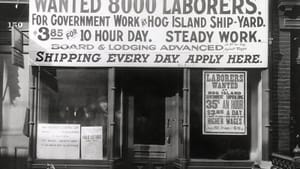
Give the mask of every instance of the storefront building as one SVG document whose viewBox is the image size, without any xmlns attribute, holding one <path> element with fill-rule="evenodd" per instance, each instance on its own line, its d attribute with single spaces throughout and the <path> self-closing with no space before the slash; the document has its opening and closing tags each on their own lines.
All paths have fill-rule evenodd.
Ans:
<svg viewBox="0 0 300 169">
<path fill-rule="evenodd" d="M 171 0 L 167 1 L 146 0 L 141 2 L 130 0 L 111 1 L 29 0 L 29 60 L 30 84 L 28 104 L 29 109 L 28 124 L 29 128 L 28 167 L 36 169 L 45 168 L 124 168 L 151 169 L 174 168 L 182 169 L 191 168 L 251 168 L 270 158 L 272 141 L 270 139 L 270 75 L 270 27 L 269 15 L 278 7 L 276 2 L 246 0 L 228 1 L 195 1 L 191 2 Z"/>
</svg>

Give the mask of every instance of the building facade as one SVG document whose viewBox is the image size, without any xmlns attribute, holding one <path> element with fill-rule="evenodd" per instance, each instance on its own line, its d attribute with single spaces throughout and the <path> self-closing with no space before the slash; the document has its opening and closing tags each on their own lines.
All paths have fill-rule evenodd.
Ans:
<svg viewBox="0 0 300 169">
<path fill-rule="evenodd" d="M 297 59 L 298 55 L 297 2 L 279 1 L 268 1 L 269 15 L 268 23 L 269 28 L 268 48 L 267 67 L 227 66 L 222 67 L 205 65 L 192 67 L 147 66 L 102 66 L 84 66 L 76 64 L 60 65 L 49 63 L 63 59 L 64 55 L 51 59 L 44 53 L 37 53 L 35 60 L 44 60 L 42 64 L 32 63 L 35 58 L 27 56 L 33 47 L 28 48 L 26 37 L 24 44 L 24 68 L 17 68 L 9 63 L 3 65 L 3 92 L 10 76 L 19 80 L 20 94 L 12 93 L 7 99 L 16 98 L 15 102 L 2 101 L 2 110 L 3 132 L 6 125 L 8 132 L 0 137 L 3 155 L 13 156 L 12 161 L 19 159 L 18 151 L 28 155 L 27 162 L 29 168 L 139 168 L 238 168 L 252 168 L 257 165 L 261 165 L 263 161 L 269 161 L 272 152 L 290 154 L 296 145 L 297 123 Z M 24 34 L 28 35 L 28 23 L 39 22 L 38 18 L 34 21 L 30 18 L 28 2 L 24 1 L 8 3 L 3 1 L 2 6 L 11 7 L 11 10 L 2 10 L 9 14 L 3 22 L 3 34 L 10 39 L 10 24 L 15 23 Z M 4 57 L 11 58 L 10 41 L 4 41 L 1 49 Z M 18 70 L 19 75 L 8 75 L 8 65 Z M 144 61 L 141 55 L 135 62 Z M 75 59 L 84 62 L 85 55 L 80 58 Z M 96 0 L 92 10 L 97 10 Z M 95 54 L 90 60 L 99 58 Z M 87 45 L 82 53 L 89 50 Z M 19 132 L 13 133 L 13 127 Z M 250 62 L 248 57 L 244 62 Z M 10 122 L 9 119 L 18 119 Z M 252 63 L 257 61 L 252 58 Z M 248 10 L 252 9 L 250 4 Z"/>
<path fill-rule="evenodd" d="M 28 5 L 20 4 L 16 7 L 16 3 L 7 2 L 3 4 L 1 0 L 0 9 L 1 13 L 0 26 L 1 32 L 0 45 L 1 79 L 1 87 L 2 94 L 0 122 L 1 126 L 0 143 L 0 159 L 1 167 L 6 168 L 23 168 L 27 166 L 28 149 L 29 139 L 23 134 L 24 125 L 28 126 L 24 123 L 26 118 L 26 112 L 29 107 L 29 78 L 28 51 L 28 38 L 24 38 L 24 45 L 25 51 L 24 56 L 24 67 L 22 68 L 12 64 L 11 47 L 11 26 L 18 23 L 18 28 L 27 35 L 28 33 Z M 22 1 L 18 2 L 22 3 Z"/>
<path fill-rule="evenodd" d="M 282 154 L 290 154 L 295 147 L 297 143 L 296 137 L 299 131 L 298 127 L 299 123 L 297 110 L 298 110 L 297 102 L 298 94 L 298 88 L 297 86 L 298 82 L 297 78 L 298 74 L 298 69 L 297 67 L 298 63 L 297 59 L 299 54 L 298 45 L 299 47 L 299 31 L 299 25 L 296 23 L 299 18 L 299 2 L 295 1 L 280 1 L 277 6 L 278 11 L 277 15 L 273 19 L 274 25 L 279 25 L 274 27 L 273 34 L 272 55 L 272 111 L 273 109 L 272 118 L 272 136 L 274 139 L 272 146 L 273 152 L 279 152 Z"/>
</svg>

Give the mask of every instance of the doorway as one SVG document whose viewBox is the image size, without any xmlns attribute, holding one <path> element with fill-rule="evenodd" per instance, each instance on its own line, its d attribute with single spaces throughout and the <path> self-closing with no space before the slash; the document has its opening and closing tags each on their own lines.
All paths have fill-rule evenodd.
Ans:
<svg viewBox="0 0 300 169">
<path fill-rule="evenodd" d="M 183 74 L 182 70 L 176 69 L 123 69 L 116 72 L 117 85 L 120 90 L 123 104 L 121 107 L 123 114 L 124 131 L 123 132 L 124 158 L 128 161 L 128 165 L 133 168 L 150 169 L 161 168 L 159 169 L 167 168 L 170 162 L 174 160 L 178 157 L 179 145 L 179 135 L 180 133 L 179 124 L 182 118 L 182 94 Z"/>
</svg>

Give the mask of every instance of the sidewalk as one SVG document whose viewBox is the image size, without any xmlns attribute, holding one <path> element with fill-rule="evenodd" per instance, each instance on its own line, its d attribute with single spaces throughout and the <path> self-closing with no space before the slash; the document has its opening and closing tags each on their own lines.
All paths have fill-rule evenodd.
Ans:
<svg viewBox="0 0 300 169">
<path fill-rule="evenodd" d="M 260 165 L 261 169 L 270 169 L 272 165 L 271 162 L 272 161 L 261 161 Z"/>
</svg>

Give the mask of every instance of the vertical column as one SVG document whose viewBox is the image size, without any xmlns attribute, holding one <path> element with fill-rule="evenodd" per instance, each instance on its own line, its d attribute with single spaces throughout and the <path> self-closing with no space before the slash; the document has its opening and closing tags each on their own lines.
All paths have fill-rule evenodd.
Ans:
<svg viewBox="0 0 300 169">
<path fill-rule="evenodd" d="M 29 128 L 29 138 L 28 157 L 28 168 L 32 168 L 31 167 L 32 162 L 35 157 L 35 151 L 36 153 L 35 146 L 35 140 L 36 134 L 35 130 L 37 107 L 37 101 L 38 95 L 37 91 L 38 85 L 39 69 L 36 67 L 30 67 L 30 87 L 29 102 L 30 106 L 29 119 L 29 124 L 28 122 Z"/>
<path fill-rule="evenodd" d="M 8 165 L 6 159 L 7 161 L 8 152 L 8 148 L 6 147 L 1 147 L 0 150 L 0 162 L 4 168 L 8 167 Z M 3 91 L 3 81 L 4 79 L 3 80 L 4 75 L 3 77 L 4 63 L 4 58 L 5 58 L 4 56 L 0 56 L 0 75 L 1 79 L 0 86 L 0 91 Z M 1 101 L 0 108 L 0 131 L 2 131 L 3 127 L 3 101 Z"/>
<path fill-rule="evenodd" d="M 265 105 L 263 106 L 262 107 L 262 147 L 262 159 L 265 160 L 269 160 L 270 148 L 270 144 L 269 146 L 270 141 L 269 136 L 270 138 L 270 130 L 269 132 L 270 124 L 270 119 L 269 121 L 270 113 L 270 104 L 269 106 L 270 101 L 270 97 L 269 80 L 269 70 L 267 69 L 265 70 L 263 70 L 261 74 L 262 80 L 262 88 L 263 92 L 261 98 L 262 96 L 262 105 Z"/>
<path fill-rule="evenodd" d="M 4 75 L 3 77 L 4 63 L 4 58 L 5 58 L 4 56 L 0 56 L 0 74 L 1 80 L 0 87 L 0 91 L 3 91 L 3 79 Z M 1 104 L 3 104 L 1 101 L 0 108 L 0 131 L 2 131 L 3 127 L 3 108 L 2 110 L 3 105 Z"/>
<path fill-rule="evenodd" d="M 190 146 L 190 124 L 190 91 L 189 93 L 190 87 L 190 69 L 185 68 L 183 74 L 184 72 L 183 79 L 183 125 L 182 123 L 183 131 L 183 151 L 182 158 L 186 160 L 184 161 L 183 162 L 183 168 L 186 168 L 186 164 L 188 159 L 189 159 L 190 154 L 189 150 Z"/>
<path fill-rule="evenodd" d="M 247 85 L 251 87 L 248 88 L 248 93 L 250 97 L 248 97 L 247 105 L 250 106 L 250 110 L 246 113 L 250 113 L 250 117 L 251 121 L 248 125 L 248 127 L 251 127 L 250 133 L 247 134 L 251 134 L 251 143 L 250 156 L 250 160 L 257 162 L 260 162 L 262 159 L 262 130 L 263 126 L 262 121 L 262 109 L 263 105 L 262 94 L 263 94 L 262 89 L 262 81 L 260 72 L 254 72 L 250 70 L 248 73 L 248 79 Z M 250 105 L 249 103 L 250 100 Z"/>
<path fill-rule="evenodd" d="M 114 112 L 115 106 L 114 108 L 115 94 L 115 88 L 116 90 L 115 83 L 115 68 L 109 68 L 108 75 L 108 129 L 107 133 L 108 133 L 107 139 L 108 137 L 107 144 L 108 151 L 107 149 L 108 155 L 108 160 L 113 160 L 114 155 L 113 154 L 113 149 L 114 137 L 113 139 L 114 133 L 115 122 L 114 117 Z"/>
</svg>

